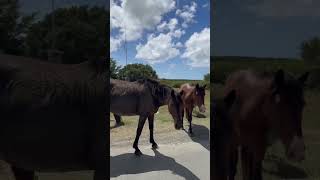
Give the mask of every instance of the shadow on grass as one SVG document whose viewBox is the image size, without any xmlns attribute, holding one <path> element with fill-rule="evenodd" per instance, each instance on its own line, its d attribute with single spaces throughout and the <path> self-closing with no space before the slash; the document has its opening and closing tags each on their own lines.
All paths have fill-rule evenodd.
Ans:
<svg viewBox="0 0 320 180">
<path fill-rule="evenodd" d="M 290 164 L 279 158 L 273 155 L 271 156 L 266 156 L 265 160 L 264 160 L 265 162 L 274 164 L 277 168 L 276 169 L 278 170 L 269 170 L 265 168 L 263 169 L 266 173 L 277 176 L 284 179 L 303 179 L 308 177 L 307 173 L 302 169 L 300 169 L 300 168 Z"/>
<path fill-rule="evenodd" d="M 206 126 L 202 125 L 192 124 L 193 134 L 188 133 L 188 132 L 185 128 L 184 130 L 189 136 L 191 139 L 191 140 L 200 144 L 209 151 L 210 151 L 210 144 L 209 139 L 210 131 Z"/>
<path fill-rule="evenodd" d="M 153 150 L 156 156 L 143 155 L 138 157 L 131 153 L 122 154 L 117 156 L 110 156 L 110 177 L 117 177 L 121 175 L 130 174 L 137 174 L 150 172 L 154 171 L 169 170 L 173 173 L 182 177 L 183 177 L 187 180 L 199 180 L 199 178 L 195 175 L 188 169 L 182 165 L 176 162 L 172 157 L 166 156 L 162 154 L 156 150 Z"/>
</svg>

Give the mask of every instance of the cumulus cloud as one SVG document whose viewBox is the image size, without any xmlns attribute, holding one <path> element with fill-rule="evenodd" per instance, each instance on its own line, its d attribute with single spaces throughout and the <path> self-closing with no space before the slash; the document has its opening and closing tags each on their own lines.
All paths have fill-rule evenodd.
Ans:
<svg viewBox="0 0 320 180">
<path fill-rule="evenodd" d="M 260 16 L 267 17 L 287 17 L 308 16 L 320 16 L 320 1 L 312 0 L 261 0 L 253 4 L 249 4 L 247 7 L 249 11 L 253 12 Z"/>
<path fill-rule="evenodd" d="M 148 37 L 148 39 L 147 43 L 143 45 L 141 44 L 137 45 L 136 49 L 137 51 L 135 58 L 140 59 L 146 61 L 151 64 L 159 63 L 164 62 L 179 55 L 180 53 L 179 49 L 177 49 L 176 44 L 172 41 L 172 37 L 170 33 L 164 34 L 165 33 L 161 33 L 157 36 L 156 37 L 153 33 L 152 35 Z"/>
<path fill-rule="evenodd" d="M 181 57 L 187 59 L 187 64 L 191 66 L 192 67 L 209 67 L 210 55 L 210 29 L 208 28 L 204 28 L 200 33 L 196 32 L 192 34 L 188 40 L 185 43 L 186 50 L 185 51 L 182 55 Z"/>
<path fill-rule="evenodd" d="M 164 21 L 160 24 L 157 26 L 157 30 L 161 32 L 166 31 L 166 30 L 173 31 L 176 27 L 178 24 L 178 20 L 175 18 L 171 18 L 169 22 Z"/>
<path fill-rule="evenodd" d="M 190 23 L 194 22 L 195 13 L 196 13 L 197 4 L 194 2 L 192 2 L 191 5 L 184 5 L 182 9 L 180 9 L 176 10 L 176 15 L 177 15 L 183 19 L 182 27 L 187 28 Z"/>
<path fill-rule="evenodd" d="M 134 41 L 142 37 L 144 30 L 150 30 L 160 23 L 163 15 L 169 12 L 175 8 L 175 1 L 173 0 L 121 0 L 117 1 L 111 0 L 110 13 L 110 21 L 112 29 L 118 29 L 120 34 L 117 38 L 121 43 L 126 35 L 126 41 Z"/>
<path fill-rule="evenodd" d="M 120 28 L 120 32 L 124 32 L 126 30 L 128 40 L 135 40 L 141 37 L 143 30 L 148 29 L 152 29 L 156 25 L 162 20 L 162 16 L 170 11 L 175 8 L 175 0 L 155 0 L 151 1 L 145 0 L 137 0 L 133 1 L 127 0 L 121 0 L 118 4 L 113 1 L 111 3 L 111 20 L 112 28 Z"/>
</svg>

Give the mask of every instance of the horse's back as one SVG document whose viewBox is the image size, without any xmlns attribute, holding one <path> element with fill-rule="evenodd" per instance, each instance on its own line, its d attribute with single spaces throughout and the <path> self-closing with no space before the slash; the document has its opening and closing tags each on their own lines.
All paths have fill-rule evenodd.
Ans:
<svg viewBox="0 0 320 180">
<path fill-rule="evenodd" d="M 242 70 L 233 73 L 227 78 L 224 91 L 226 95 L 233 90 L 236 90 L 237 96 L 239 98 L 247 98 L 254 97 L 255 94 L 260 94 L 264 92 L 269 85 L 270 87 L 271 78 L 267 75 L 260 74 L 251 70 Z"/>
</svg>

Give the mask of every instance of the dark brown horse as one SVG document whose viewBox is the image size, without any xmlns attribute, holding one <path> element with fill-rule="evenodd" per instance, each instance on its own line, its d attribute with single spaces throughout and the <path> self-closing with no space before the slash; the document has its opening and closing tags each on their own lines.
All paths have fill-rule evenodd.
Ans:
<svg viewBox="0 0 320 180">
<path fill-rule="evenodd" d="M 160 84 L 159 82 L 150 79 L 146 79 L 133 82 L 111 79 L 110 82 L 110 112 L 111 112 L 119 116 L 126 116 L 139 115 L 139 121 L 135 140 L 133 146 L 136 155 L 140 155 L 142 154 L 138 147 L 138 142 L 146 119 L 148 119 L 149 124 L 150 136 L 150 142 L 153 148 L 157 148 L 158 146 L 154 140 L 153 134 L 154 122 L 154 114 L 158 111 L 159 107 L 164 105 L 168 105 L 168 109 L 174 120 L 174 127 L 178 129 L 182 128 L 182 119 L 181 115 L 183 110 L 181 96 L 184 93 L 178 93 L 168 86 Z"/>
<path fill-rule="evenodd" d="M 183 119 L 184 115 L 184 110 L 189 123 L 189 131 L 192 135 L 192 116 L 193 108 L 196 106 L 198 106 L 200 112 L 205 112 L 206 108 L 205 107 L 204 101 L 205 95 L 205 89 L 206 85 L 202 86 L 204 87 L 199 86 L 199 84 L 196 84 L 196 86 L 191 86 L 188 84 L 182 84 L 180 88 L 180 92 L 183 92 L 182 98 L 184 109 L 182 116 Z"/>
<path fill-rule="evenodd" d="M 81 170 L 95 170 L 94 179 L 107 179 L 106 174 L 107 162 L 106 156 L 107 140 L 106 135 L 107 123 L 105 119 L 107 100 L 107 86 L 108 84 L 106 59 L 99 61 L 89 61 L 73 65 L 69 65 L 55 64 L 28 58 L 6 55 L 0 55 L 0 112 L 1 116 L 0 123 L 0 158 L 11 165 L 17 179 L 27 180 L 27 178 L 32 178 L 34 171 L 58 171 Z"/>
<path fill-rule="evenodd" d="M 305 145 L 303 139 L 303 134 L 301 125 L 304 103 L 303 86 L 309 74 L 307 72 L 297 79 L 290 75 L 285 74 L 281 69 L 274 74 L 268 73 L 258 73 L 248 70 L 246 71 L 239 71 L 231 74 L 226 81 L 225 90 L 226 95 L 232 90 L 236 90 L 236 99 L 234 104 L 230 110 L 230 118 L 232 122 L 233 134 L 232 140 L 230 145 L 231 151 L 229 155 L 229 173 L 230 179 L 233 179 L 236 173 L 236 167 L 238 156 L 237 147 L 241 147 L 242 169 L 243 179 L 262 180 L 262 162 L 264 158 L 267 147 L 276 139 L 280 139 L 285 148 L 287 157 L 292 160 L 299 161 L 303 160 L 305 156 Z"/>
<path fill-rule="evenodd" d="M 228 162 L 230 151 L 230 147 L 231 143 L 230 143 L 232 136 L 232 122 L 229 116 L 231 108 L 234 104 L 236 98 L 236 94 L 235 90 L 231 90 L 229 94 L 222 99 L 215 99 L 217 98 L 211 100 L 211 106 L 213 115 L 212 117 L 213 121 L 212 138 L 213 149 L 212 154 L 213 160 L 211 164 L 213 170 L 211 174 L 212 179 L 222 180 L 226 180 L 227 178 L 229 166 L 229 160 Z"/>
</svg>

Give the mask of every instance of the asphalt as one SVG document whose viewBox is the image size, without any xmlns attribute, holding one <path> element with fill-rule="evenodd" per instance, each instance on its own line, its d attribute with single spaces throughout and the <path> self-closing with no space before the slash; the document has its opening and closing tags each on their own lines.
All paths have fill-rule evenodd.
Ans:
<svg viewBox="0 0 320 180">
<path fill-rule="evenodd" d="M 132 142 L 111 142 L 110 157 L 110 179 L 113 180 L 150 180 L 148 179 L 157 180 L 199 180 L 197 179 L 206 180 L 210 180 L 210 161 L 209 138 L 209 130 L 203 126 L 196 126 L 194 129 L 195 135 L 191 137 L 185 131 L 178 131 L 170 133 L 156 135 L 159 148 L 155 150 L 151 149 L 151 144 L 148 143 L 147 139 L 142 139 L 140 142 L 139 147 L 143 154 L 142 156 L 138 157 L 133 154 L 134 150 L 132 147 Z"/>
</svg>

